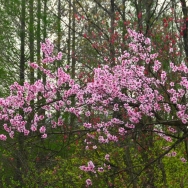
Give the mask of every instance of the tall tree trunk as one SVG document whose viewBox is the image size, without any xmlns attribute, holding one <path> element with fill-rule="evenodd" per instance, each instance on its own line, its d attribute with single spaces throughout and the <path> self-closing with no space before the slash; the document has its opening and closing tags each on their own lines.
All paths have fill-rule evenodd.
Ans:
<svg viewBox="0 0 188 188">
<path fill-rule="evenodd" d="M 183 37 L 184 45 L 184 49 L 186 56 L 186 60 L 188 63 L 188 19 L 187 21 L 188 13 L 188 8 L 186 4 L 186 1 L 184 0 L 180 0 L 181 6 L 182 6 L 182 10 L 184 22 L 183 24 L 184 24 L 182 29 L 183 31 Z"/>
<path fill-rule="evenodd" d="M 21 40 L 20 47 L 20 71 L 19 75 L 20 81 L 20 85 L 22 85 L 24 84 L 25 76 L 25 11 L 26 7 L 25 0 L 22 0 L 21 3 L 21 17 L 20 22 L 21 20 L 20 37 L 20 42 Z M 23 133 L 20 133 L 18 136 L 18 148 L 16 154 L 16 162 L 17 160 L 16 168 L 17 170 L 15 178 L 16 178 L 16 181 L 19 181 L 21 186 L 21 188 L 23 183 L 22 180 L 22 174 L 23 168 L 22 170 L 23 164 L 24 152 L 23 147 L 24 149 L 24 138 Z M 23 110 L 20 110 L 19 112 L 22 117 L 24 118 L 24 114 Z"/>
<path fill-rule="evenodd" d="M 29 15 L 30 13 L 29 20 L 29 44 L 30 58 L 30 62 L 34 62 L 34 25 L 33 10 L 33 0 L 30 0 L 29 3 Z M 32 68 L 30 68 L 30 83 L 34 83 L 34 69 Z"/>
<path fill-rule="evenodd" d="M 47 0 L 44 0 L 43 3 L 43 17 L 42 15 L 43 19 L 43 25 L 42 36 L 44 42 L 47 37 Z M 39 4 L 38 11 L 38 40 L 41 39 L 40 33 L 41 35 L 41 30 L 39 26 L 40 26 L 41 22 L 40 21 L 41 14 L 39 13 L 41 9 L 41 2 L 42 1 L 38 0 L 38 6 Z M 38 73 L 38 78 L 42 79 L 44 86 L 46 83 L 46 75 L 44 74 L 40 75 L 40 70 Z M 46 65 L 44 64 L 42 65 L 40 59 L 39 54 L 40 56 L 40 50 L 38 49 L 38 60 L 40 65 L 43 66 L 43 68 L 46 68 Z M 45 115 L 45 111 L 44 109 L 40 109 L 39 114 L 40 115 Z M 38 99 L 38 101 L 40 100 L 40 102 L 37 103 L 44 104 L 45 102 L 45 98 L 42 98 L 42 99 Z M 39 49 L 40 47 L 40 41 L 38 41 L 38 47 Z M 43 121 L 42 119 L 43 123 L 45 123 L 44 120 Z M 40 97 L 41 97 L 40 93 L 39 96 Z M 44 53 L 43 56 L 44 58 Z"/>
<path fill-rule="evenodd" d="M 41 61 L 41 55 L 40 51 L 41 51 L 40 47 L 41 37 L 41 0 L 37 0 L 37 37 L 36 35 L 37 39 L 36 38 L 37 42 L 37 62 L 39 66 L 42 66 Z M 41 97 L 42 97 L 40 93 L 38 95 L 37 104 L 38 106 L 42 105 L 40 104 L 43 103 L 45 99 L 42 99 L 41 101 Z M 37 79 L 40 80 L 41 80 L 42 76 L 41 74 L 43 73 L 39 70 L 38 69 L 37 75 Z M 40 109 L 39 115 L 43 115 L 45 114 L 45 110 L 44 109 Z"/>
<path fill-rule="evenodd" d="M 151 26 L 151 18 L 152 12 L 151 11 L 152 5 L 152 1 L 146 1 L 145 4 L 146 13 L 145 18 L 146 28 L 145 35 L 148 36 L 150 32 Z"/>
<path fill-rule="evenodd" d="M 114 25 L 115 21 L 114 23 L 115 19 L 115 4 L 114 0 L 111 0 L 111 4 L 110 8 L 111 8 L 110 12 L 111 16 L 110 14 L 111 18 L 110 17 L 111 21 L 110 34 L 110 55 L 111 65 L 114 66 L 115 64 L 115 55 L 114 40 L 114 33 L 115 27 Z"/>
<path fill-rule="evenodd" d="M 126 27 L 123 27 L 122 30 L 122 45 L 123 43 L 121 52 L 123 53 L 125 51 L 125 47 L 124 44 L 125 46 L 125 41 Z M 122 19 L 125 23 L 126 19 L 125 5 L 126 0 L 122 0 Z"/>
<path fill-rule="evenodd" d="M 74 56 L 76 56 L 75 52 L 76 54 L 75 50 L 76 52 L 76 43 L 75 45 L 76 39 L 75 32 L 76 28 L 75 30 L 76 25 L 75 21 L 76 7 L 75 7 L 76 5 L 75 0 L 73 0 L 72 3 L 73 8 L 72 17 L 72 52 L 71 56 L 72 54 L 72 58 L 71 61 L 72 59 L 71 70 L 71 76 L 73 80 L 75 77 L 75 71 L 76 61 L 76 57 Z M 70 125 L 73 126 L 74 126 L 75 119 L 75 115 L 73 114 L 71 114 L 70 119 Z M 74 107 L 75 102 L 75 98 L 73 97 L 71 97 L 71 102 Z"/>
<path fill-rule="evenodd" d="M 142 34 L 143 30 L 143 23 L 142 12 L 143 14 L 142 5 L 142 1 L 138 0 L 135 0 L 134 4 L 135 2 L 136 15 L 137 13 L 136 17 L 137 15 L 138 25 L 137 29 L 138 27 L 138 32 L 139 30 Z"/>
<path fill-rule="evenodd" d="M 127 146 L 124 156 L 125 163 L 127 167 L 128 170 L 129 168 L 129 178 L 131 183 L 132 181 L 133 188 L 137 188 L 137 184 L 138 178 L 137 179 L 136 174 L 134 169 L 134 165 L 132 161 L 130 149 L 130 141 L 131 140 L 127 139 Z"/>
<path fill-rule="evenodd" d="M 41 65 L 40 47 L 41 37 L 41 0 L 37 0 L 37 37 L 36 35 L 37 39 L 37 62 L 40 67 Z M 37 79 L 41 79 L 41 73 L 38 69 Z"/>
<path fill-rule="evenodd" d="M 70 59 L 71 53 L 71 23 L 72 19 L 71 14 L 72 13 L 71 8 L 71 0 L 69 0 L 69 20 L 68 25 L 69 23 L 68 30 L 68 38 L 67 42 L 68 44 L 67 43 L 68 48 L 68 52 L 67 57 L 68 64 L 70 67 L 70 63 L 71 57 Z"/>
<path fill-rule="evenodd" d="M 26 7 L 25 2 L 26 1 L 22 0 L 21 9 L 21 22 L 20 37 L 21 44 L 20 45 L 20 75 L 19 73 L 20 80 L 20 84 L 22 85 L 24 84 L 25 76 L 24 72 L 25 70 L 25 9 Z"/>
<path fill-rule="evenodd" d="M 34 25 L 33 8 L 33 0 L 29 0 L 29 16 L 30 14 L 29 19 L 29 51 L 30 55 L 29 58 L 30 62 L 34 62 Z M 34 101 L 33 99 L 30 103 L 32 110 L 32 112 L 28 118 L 28 123 L 30 123 L 34 116 Z M 33 84 L 34 82 L 34 70 L 31 66 L 30 68 L 30 84 Z"/>
<path fill-rule="evenodd" d="M 58 26 L 57 33 L 58 31 L 57 36 L 57 48 L 59 53 L 61 49 L 61 0 L 58 0 L 58 13 L 57 24 Z M 58 109 L 56 112 L 56 116 L 57 122 L 60 116 L 60 112 Z M 57 71 L 58 69 L 61 65 L 60 61 L 57 61 Z M 57 93 L 57 97 L 58 99 L 60 98 L 60 94 L 58 91 Z"/>
<path fill-rule="evenodd" d="M 71 76 L 74 80 L 75 76 L 75 67 L 76 63 L 75 52 L 75 38 L 76 40 L 75 35 L 75 15 L 76 13 L 75 0 L 73 0 L 73 6 L 72 21 L 72 59 L 71 72 L 72 70 L 71 75 Z"/>
</svg>

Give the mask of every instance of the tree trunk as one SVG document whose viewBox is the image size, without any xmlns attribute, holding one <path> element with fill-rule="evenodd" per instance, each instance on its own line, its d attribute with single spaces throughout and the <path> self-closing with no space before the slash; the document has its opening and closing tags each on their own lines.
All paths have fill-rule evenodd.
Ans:
<svg viewBox="0 0 188 188">
<path fill-rule="evenodd" d="M 25 0 L 22 0 L 21 3 L 21 17 L 20 22 L 21 20 L 20 37 L 20 42 L 21 40 L 20 47 L 20 71 L 19 75 L 20 81 L 20 85 L 22 85 L 24 84 L 25 76 L 25 11 L 26 7 Z M 23 168 L 24 152 L 23 147 L 24 149 L 24 138 L 23 133 L 19 133 L 18 136 L 18 148 L 16 154 L 16 162 L 17 160 L 16 169 L 16 175 L 15 177 L 16 181 L 20 182 L 21 188 L 23 184 L 22 179 Z M 19 114 L 24 118 L 24 114 L 23 110 L 19 110 Z"/>
</svg>

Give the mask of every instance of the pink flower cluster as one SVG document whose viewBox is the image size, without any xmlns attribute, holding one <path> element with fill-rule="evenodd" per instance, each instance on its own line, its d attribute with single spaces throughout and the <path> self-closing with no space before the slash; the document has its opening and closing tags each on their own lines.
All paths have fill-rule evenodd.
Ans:
<svg viewBox="0 0 188 188">
<path fill-rule="evenodd" d="M 54 55 L 53 57 L 54 46 L 48 38 L 47 40 L 46 38 L 45 43 L 41 43 L 41 49 L 45 55 L 45 57 L 42 62 L 45 64 L 48 63 L 52 63 L 56 60 L 61 60 L 62 58 L 62 54 L 60 51 L 56 57 Z"/>
<path fill-rule="evenodd" d="M 166 156 L 170 157 L 174 157 L 178 154 L 174 151 L 172 152 L 167 154 Z"/>
<path fill-rule="evenodd" d="M 84 165 L 79 167 L 80 169 L 86 172 L 90 172 L 88 171 L 96 173 L 95 168 L 95 166 L 92 161 L 89 161 L 87 166 Z"/>
<path fill-rule="evenodd" d="M 184 103 L 183 97 L 187 98 L 188 80 L 186 76 L 178 76 L 188 74 L 188 68 L 183 62 L 178 66 L 171 62 L 169 64 L 170 69 L 169 72 L 175 75 L 176 81 L 167 75 L 169 73 L 162 69 L 162 63 L 157 59 L 158 53 L 152 53 L 151 41 L 142 34 L 129 29 L 128 32 L 131 41 L 129 45 L 129 49 L 122 54 L 118 59 L 115 66 L 104 65 L 94 69 L 93 74 L 94 74 L 92 82 L 88 82 L 85 86 L 81 86 L 78 81 L 71 79 L 71 77 L 61 66 L 56 70 L 51 70 L 32 62 L 28 64 L 34 69 L 42 71 L 46 76 L 46 82 L 44 83 L 39 79 L 32 84 L 25 82 L 23 86 L 16 83 L 10 86 L 10 96 L 0 99 L 0 120 L 4 121 L 4 130 L 13 138 L 15 130 L 29 136 L 29 132 L 39 131 L 42 138 L 46 138 L 47 134 L 48 126 L 41 123 L 48 119 L 53 129 L 59 126 L 63 126 L 63 119 L 54 120 L 52 115 L 55 111 L 72 113 L 79 118 L 83 118 L 82 124 L 84 129 L 91 129 L 96 132 L 96 136 L 90 136 L 91 141 L 88 143 L 92 144 L 92 140 L 99 144 L 106 144 L 110 142 L 118 143 L 118 138 L 128 135 L 129 131 L 137 128 L 138 124 L 147 117 L 152 121 L 157 122 L 153 130 L 161 137 L 169 142 L 173 141 L 171 137 L 166 135 L 170 131 L 173 135 L 176 131 L 172 126 L 165 130 L 160 129 L 162 126 L 156 114 L 159 114 L 168 120 L 180 120 L 183 124 L 187 124 L 188 118 L 188 106 Z M 60 51 L 56 56 L 53 55 L 54 45 L 47 39 L 45 43 L 41 43 L 41 48 L 45 56 L 42 62 L 46 64 L 62 59 L 62 54 Z M 42 109 L 46 111 L 44 117 L 35 112 L 33 119 L 27 123 L 27 118 L 33 111 L 31 104 L 32 101 L 38 110 Z M 80 170 L 95 172 L 95 166 L 91 160 L 86 167 L 81 165 Z M 91 123 L 92 116 L 100 116 L 100 122 Z M 91 179 L 86 180 L 86 185 L 92 185 Z M 1 134 L 0 139 L 6 141 L 6 136 Z M 71 97 L 75 97 L 75 104 L 71 103 Z M 24 118 L 18 113 L 21 109 L 24 114 Z M 124 114 L 125 117 L 114 116 L 118 114 Z M 146 75 L 145 70 L 149 66 L 148 72 Z M 110 160 L 106 154 L 105 160 Z M 70 67 L 66 66 L 65 70 Z M 37 106 L 38 102 L 41 105 Z M 90 147 L 86 146 L 87 150 Z M 97 146 L 93 148 L 97 149 Z"/>
</svg>

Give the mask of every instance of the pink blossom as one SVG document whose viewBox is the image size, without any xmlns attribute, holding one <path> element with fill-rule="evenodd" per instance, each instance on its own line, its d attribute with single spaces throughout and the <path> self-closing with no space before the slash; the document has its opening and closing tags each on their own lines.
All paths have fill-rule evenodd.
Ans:
<svg viewBox="0 0 188 188">
<path fill-rule="evenodd" d="M 6 135 L 2 134 L 0 134 L 0 140 L 5 141 L 6 141 L 7 138 Z"/>
<path fill-rule="evenodd" d="M 98 172 L 104 172 L 104 171 L 103 167 L 98 167 Z"/>
<path fill-rule="evenodd" d="M 14 131 L 10 131 L 9 134 L 10 138 L 14 138 Z"/>
<path fill-rule="evenodd" d="M 85 114 L 88 118 L 91 114 L 90 111 L 86 111 L 88 112 L 85 112 Z"/>
<path fill-rule="evenodd" d="M 92 169 L 96 168 L 95 167 L 92 161 L 89 161 L 88 163 L 88 167 L 90 167 Z"/>
<path fill-rule="evenodd" d="M 30 131 L 25 129 L 24 132 L 24 136 L 30 135 L 29 134 Z"/>
<path fill-rule="evenodd" d="M 120 135 L 124 135 L 127 131 L 122 127 L 120 127 L 119 130 L 118 130 Z"/>
<path fill-rule="evenodd" d="M 97 149 L 97 148 L 96 144 L 94 147 L 93 145 L 93 149 Z"/>
<path fill-rule="evenodd" d="M 62 52 L 59 52 L 56 58 L 57 60 L 61 60 L 62 58 Z"/>
<path fill-rule="evenodd" d="M 35 125 L 32 125 L 31 128 L 32 131 L 36 131 L 37 129 Z"/>
<path fill-rule="evenodd" d="M 168 136 L 164 136 L 164 139 L 168 141 L 168 142 L 172 142 L 172 138 Z"/>
<path fill-rule="evenodd" d="M 71 105 L 71 101 L 69 99 L 67 102 L 67 105 Z"/>
<path fill-rule="evenodd" d="M 110 157 L 110 155 L 108 154 L 105 155 L 105 160 L 109 161 Z"/>
<path fill-rule="evenodd" d="M 181 157 L 180 160 L 184 163 L 188 162 L 187 161 L 185 158 Z"/>
<path fill-rule="evenodd" d="M 92 128 L 92 127 L 91 123 L 84 123 L 83 125 L 84 127 L 90 129 L 88 128 Z"/>
<path fill-rule="evenodd" d="M 174 150 L 171 154 L 172 157 L 175 157 L 177 154 Z"/>
<path fill-rule="evenodd" d="M 88 186 L 92 185 L 92 181 L 89 179 L 86 180 L 86 185 Z"/>
<path fill-rule="evenodd" d="M 45 126 L 41 126 L 43 127 L 40 127 L 39 131 L 41 132 L 39 133 L 45 133 L 46 131 L 46 130 Z"/>
<path fill-rule="evenodd" d="M 40 137 L 43 138 L 47 138 L 47 134 L 44 134 Z"/>
<path fill-rule="evenodd" d="M 88 150 L 89 150 L 89 146 L 86 146 L 85 149 Z"/>
</svg>

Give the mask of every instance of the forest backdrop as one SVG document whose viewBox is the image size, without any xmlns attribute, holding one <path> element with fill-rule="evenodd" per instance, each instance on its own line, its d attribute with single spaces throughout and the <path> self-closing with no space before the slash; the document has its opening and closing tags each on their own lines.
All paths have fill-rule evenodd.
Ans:
<svg viewBox="0 0 188 188">
<path fill-rule="evenodd" d="M 87 0 L 7 0 L 1 2 L 0 11 L 1 15 L 0 26 L 0 47 L 1 51 L 0 62 L 0 104 L 1 108 L 0 117 L 1 121 L 0 164 L 0 187 L 86 187 L 90 186 L 103 188 L 108 187 L 152 187 L 188 187 L 187 167 L 188 151 L 187 128 L 188 112 L 187 108 L 188 86 L 187 76 L 188 46 L 188 8 L 185 0 Z M 54 57 L 51 52 L 54 46 Z M 26 128 L 22 129 L 22 122 Z M 118 89 L 121 96 L 116 93 Z"/>
</svg>

